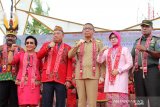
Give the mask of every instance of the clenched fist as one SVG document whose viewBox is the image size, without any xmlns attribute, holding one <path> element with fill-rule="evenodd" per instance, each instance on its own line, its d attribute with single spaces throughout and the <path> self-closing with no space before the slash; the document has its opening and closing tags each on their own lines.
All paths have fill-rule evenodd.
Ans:
<svg viewBox="0 0 160 107">
<path fill-rule="evenodd" d="M 148 49 L 142 45 L 137 45 L 136 48 L 137 49 L 142 52 L 146 51 Z"/>
<path fill-rule="evenodd" d="M 11 50 L 13 51 L 18 47 L 17 44 L 12 44 Z"/>
<path fill-rule="evenodd" d="M 104 46 L 100 51 L 100 53 L 102 53 L 109 48 L 106 46 Z"/>
<path fill-rule="evenodd" d="M 84 41 L 85 40 L 81 39 L 80 40 L 77 44 L 76 46 L 79 47 Z"/>
<path fill-rule="evenodd" d="M 55 46 L 55 42 L 50 42 L 48 46 L 51 48 Z"/>
<path fill-rule="evenodd" d="M 112 71 L 112 75 L 115 76 L 119 73 L 117 69 L 115 69 Z"/>
</svg>

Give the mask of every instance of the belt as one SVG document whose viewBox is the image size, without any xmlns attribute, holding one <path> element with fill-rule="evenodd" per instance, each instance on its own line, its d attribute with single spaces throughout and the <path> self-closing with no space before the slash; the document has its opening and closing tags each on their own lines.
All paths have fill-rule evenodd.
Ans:
<svg viewBox="0 0 160 107">
<path fill-rule="evenodd" d="M 156 64 L 150 64 L 152 65 L 147 65 L 147 68 L 158 67 L 158 65 Z M 138 69 L 143 69 L 143 67 L 142 66 L 138 66 Z"/>
</svg>

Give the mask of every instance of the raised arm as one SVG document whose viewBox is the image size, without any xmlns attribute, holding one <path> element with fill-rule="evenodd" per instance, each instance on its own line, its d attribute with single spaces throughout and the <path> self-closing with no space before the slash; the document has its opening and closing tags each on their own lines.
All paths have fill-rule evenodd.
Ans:
<svg viewBox="0 0 160 107">
<path fill-rule="evenodd" d="M 74 47 L 70 50 L 68 54 L 68 58 L 72 58 L 75 57 L 76 54 L 78 49 L 80 48 L 77 46 Z"/>
<path fill-rule="evenodd" d="M 105 61 L 106 57 L 106 55 L 108 52 L 107 51 L 109 50 L 105 50 L 103 51 L 102 51 L 98 54 L 97 59 L 98 64 L 99 63 L 103 63 Z"/>
<path fill-rule="evenodd" d="M 40 52 L 37 52 L 37 56 L 40 60 L 41 59 L 45 57 L 45 55 L 47 55 L 51 48 L 55 46 L 56 45 L 52 42 L 48 43 L 50 42 L 46 43 L 41 47 L 42 48 L 38 51 Z"/>
<path fill-rule="evenodd" d="M 76 54 L 80 46 L 84 41 L 82 38 L 77 44 L 76 42 L 76 45 L 70 50 L 68 54 L 68 58 L 72 58 L 75 57 Z"/>
<path fill-rule="evenodd" d="M 160 58 L 160 39 L 158 39 L 155 44 L 155 50 L 154 51 L 149 49 L 144 50 L 150 55 L 155 58 Z"/>
<path fill-rule="evenodd" d="M 12 44 L 12 46 L 10 50 L 9 49 L 8 58 L 8 63 L 11 64 L 13 60 L 14 56 L 14 51 L 18 46 L 16 44 Z"/>
</svg>

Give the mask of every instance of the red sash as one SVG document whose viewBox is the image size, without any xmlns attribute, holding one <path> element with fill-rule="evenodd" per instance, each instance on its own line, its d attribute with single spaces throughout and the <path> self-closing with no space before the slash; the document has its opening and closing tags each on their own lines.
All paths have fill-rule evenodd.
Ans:
<svg viewBox="0 0 160 107">
<path fill-rule="evenodd" d="M 109 82 L 110 80 L 111 84 L 114 84 L 114 82 L 116 78 L 116 76 L 112 75 L 112 71 L 115 69 L 118 69 L 120 58 L 122 50 L 122 48 L 120 45 L 117 49 L 116 58 L 115 57 L 113 68 L 112 67 L 112 60 L 111 56 L 113 49 L 114 48 L 109 48 L 107 57 L 106 61 L 107 59 L 106 63 L 107 61 L 109 75 Z"/>
<path fill-rule="evenodd" d="M 54 76 L 56 79 L 59 79 L 58 72 L 58 70 L 60 63 L 64 48 L 64 43 L 61 43 L 60 47 L 58 51 L 58 52 L 55 63 L 53 70 Z M 50 78 L 51 78 L 52 75 L 50 73 L 50 69 L 51 71 L 50 66 L 51 68 L 52 57 L 54 49 L 55 48 L 59 48 L 57 47 L 55 46 L 53 49 L 52 47 L 48 54 L 48 61 L 46 73 L 49 79 Z"/>
<path fill-rule="evenodd" d="M 26 75 L 28 70 L 28 67 L 31 67 L 31 88 L 34 89 L 35 87 L 35 81 L 36 77 L 35 73 L 37 69 L 37 56 L 35 52 L 32 56 L 32 57 L 29 56 L 27 52 L 24 53 L 23 61 L 22 76 L 20 83 L 20 88 L 23 88 L 24 86 L 26 81 L 28 81 L 25 79 L 29 77 L 25 77 L 29 75 Z"/>
<path fill-rule="evenodd" d="M 143 52 L 142 55 L 142 62 L 143 72 L 146 73 L 147 73 L 147 61 L 148 53 L 147 52 Z M 140 51 L 137 49 L 135 49 L 135 68 L 137 72 L 138 70 L 138 56 Z M 150 43 L 152 38 L 151 34 L 147 39 L 145 45 L 146 48 L 149 48 Z M 141 44 L 142 36 L 138 41 L 137 45 L 140 45 Z"/>
<path fill-rule="evenodd" d="M 96 42 L 94 39 L 92 42 L 92 68 L 93 76 L 95 76 L 96 68 L 96 53 L 97 55 L 96 50 Z M 86 44 L 82 43 L 80 47 L 80 54 L 79 58 L 80 64 L 80 76 L 82 79 L 83 71 L 83 63 L 84 49 L 84 45 Z"/>
</svg>

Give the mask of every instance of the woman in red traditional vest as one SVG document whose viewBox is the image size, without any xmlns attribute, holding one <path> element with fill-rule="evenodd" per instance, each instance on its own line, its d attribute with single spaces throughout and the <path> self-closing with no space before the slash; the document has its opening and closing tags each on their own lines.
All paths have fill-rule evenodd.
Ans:
<svg viewBox="0 0 160 107">
<path fill-rule="evenodd" d="M 12 51 L 9 52 L 8 59 L 9 63 L 16 64 L 20 65 L 19 66 L 19 70 L 17 76 L 15 84 L 16 83 L 18 87 L 17 93 L 18 91 L 18 99 L 20 107 L 35 107 L 39 104 L 40 98 L 40 68 L 41 62 L 37 57 L 37 52 L 36 54 L 35 49 L 37 45 L 37 40 L 33 36 L 29 36 L 25 39 L 26 51 L 27 52 L 21 52 L 14 56 L 13 55 Z M 12 45 L 12 49 L 13 49 L 18 45 L 14 44 Z"/>
<path fill-rule="evenodd" d="M 100 63 L 106 62 L 106 72 L 104 88 L 104 92 L 108 93 L 107 94 L 108 103 L 107 101 L 107 107 L 129 107 L 128 102 L 128 72 L 129 70 L 132 66 L 133 65 L 131 53 L 129 51 L 126 47 L 122 47 L 121 44 L 121 38 L 119 33 L 114 31 L 109 35 L 109 39 L 112 45 L 112 47 L 102 52 L 98 55 L 97 61 Z"/>
</svg>

